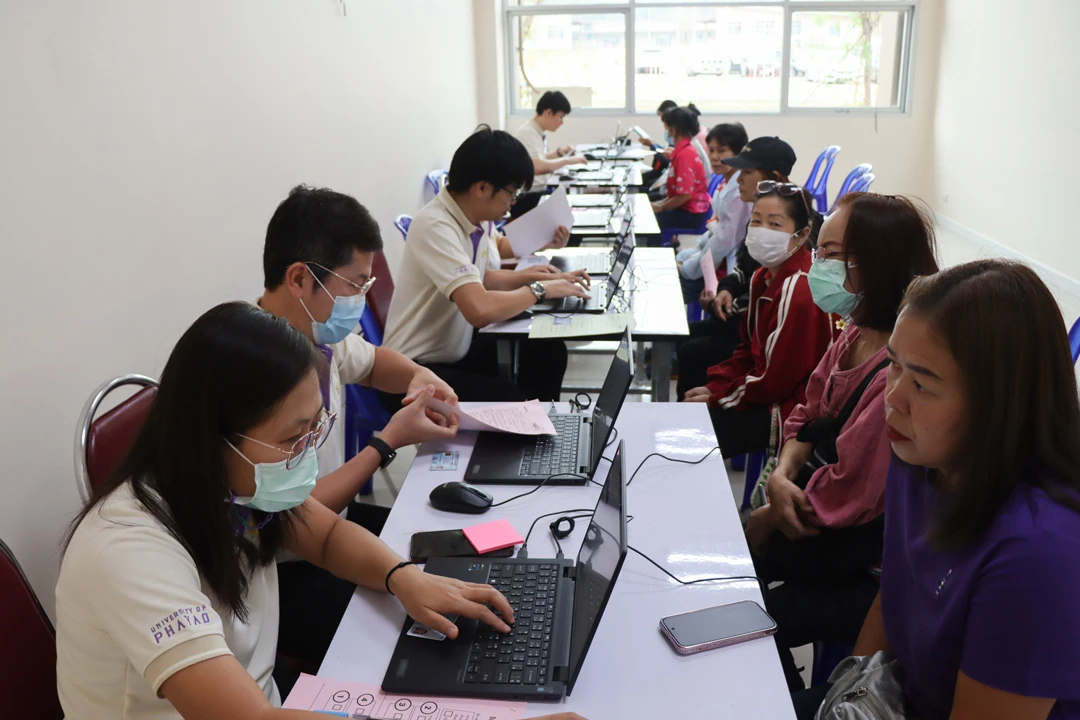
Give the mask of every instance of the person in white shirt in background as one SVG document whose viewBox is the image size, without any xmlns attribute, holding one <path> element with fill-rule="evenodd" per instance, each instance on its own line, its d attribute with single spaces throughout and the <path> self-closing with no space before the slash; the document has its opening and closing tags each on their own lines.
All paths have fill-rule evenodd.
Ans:
<svg viewBox="0 0 1080 720">
<path fill-rule="evenodd" d="M 510 210 L 511 217 L 516 218 L 537 206 L 542 195 L 547 193 L 550 174 L 568 165 L 587 163 L 583 156 L 575 154 L 574 147 L 567 145 L 548 152 L 547 135 L 556 131 L 564 124 L 566 115 L 571 114 L 571 103 L 561 91 L 546 91 L 537 102 L 536 115 L 520 127 L 514 135 L 525 147 L 532 159 L 534 170 L 534 178 L 531 188 L 519 198 Z"/>
<path fill-rule="evenodd" d="M 519 271 L 501 269 L 494 222 L 503 216 L 532 181 L 534 166 L 523 144 L 508 133 L 481 126 L 454 151 L 445 188 L 414 217 L 397 274 L 394 295 L 390 306 L 384 343 L 428 368 L 451 385 L 462 401 L 523 401 L 529 399 L 558 401 L 567 362 L 566 344 L 560 340 L 520 339 L 516 383 L 500 376 L 496 343 L 490 335 L 477 332 L 483 327 L 518 316 L 546 298 L 587 297 L 588 277 L 586 270 L 554 274 L 547 270 L 524 269 Z M 387 408 L 399 403 L 399 396 L 380 391 L 380 399 Z M 566 228 L 559 228 L 554 235 L 565 236 Z"/>
<path fill-rule="evenodd" d="M 339 418 L 319 452 L 320 479 L 313 496 L 323 504 L 378 535 L 390 510 L 381 506 L 354 502 L 358 492 L 384 461 L 384 454 L 406 444 L 439 436 L 441 428 L 426 417 L 426 394 L 456 404 L 454 389 L 430 371 L 390 348 L 376 347 L 354 332 L 364 308 L 366 290 L 379 279 L 371 277 L 374 254 L 383 250 L 379 224 L 355 198 L 331 190 L 300 185 L 279 204 L 267 226 L 263 254 L 264 292 L 257 302 L 262 309 L 285 320 L 311 342 L 330 361 L 321 388 L 326 410 Z M 318 667 L 355 587 L 308 562 L 282 562 L 279 575 L 281 617 L 280 650 L 310 670 Z M 357 383 L 404 395 L 406 405 L 393 407 L 394 421 L 380 436 L 384 446 L 375 440 L 345 463 L 345 384 Z M 414 428 L 404 444 L 399 434 L 386 433 L 402 422 Z M 279 669 L 279 684 L 292 687 L 283 667 Z"/>
<path fill-rule="evenodd" d="M 458 629 L 445 615 L 476 618 L 505 633 L 511 629 L 488 605 L 512 623 L 512 607 L 494 588 L 430 575 L 403 560 L 374 535 L 334 513 L 312 495 L 319 472 L 316 450 L 336 423 L 325 408 L 320 379 L 328 370 L 326 358 L 312 342 L 284 321 L 243 302 L 222 304 L 204 314 L 180 338 L 167 363 L 149 415 L 117 472 L 94 494 L 73 523 L 63 555 L 56 593 L 57 691 L 67 720 L 313 720 L 324 717 L 313 712 L 281 709 L 281 695 L 273 677 L 278 630 L 277 557 L 289 551 L 369 590 L 393 593 L 410 616 L 454 638 Z M 403 432 L 400 442 L 417 440 Z"/>
<path fill-rule="evenodd" d="M 707 232 L 699 237 L 695 247 L 683 249 L 677 253 L 676 258 L 679 268 L 684 300 L 687 304 L 696 304 L 705 284 L 700 260 L 707 251 L 711 251 L 715 270 L 727 259 L 728 267 L 734 267 L 735 253 L 740 245 L 744 242 L 753 204 L 741 201 L 737 184 L 738 170 L 724 164 L 724 160 L 738 154 L 749 140 L 742 123 L 722 123 L 710 129 L 707 139 L 710 166 L 714 174 L 720 175 L 725 179 L 712 196 L 713 217 L 707 222 Z"/>
</svg>

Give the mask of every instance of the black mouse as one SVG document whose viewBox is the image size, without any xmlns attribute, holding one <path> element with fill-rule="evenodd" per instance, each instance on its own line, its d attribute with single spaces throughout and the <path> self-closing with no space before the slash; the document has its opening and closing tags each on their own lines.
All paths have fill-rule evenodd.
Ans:
<svg viewBox="0 0 1080 720">
<path fill-rule="evenodd" d="M 449 512 L 472 514 L 480 514 L 486 512 L 493 503 L 493 497 L 475 486 L 462 482 L 448 482 L 435 487 L 429 495 L 430 504 L 436 509 Z"/>
</svg>

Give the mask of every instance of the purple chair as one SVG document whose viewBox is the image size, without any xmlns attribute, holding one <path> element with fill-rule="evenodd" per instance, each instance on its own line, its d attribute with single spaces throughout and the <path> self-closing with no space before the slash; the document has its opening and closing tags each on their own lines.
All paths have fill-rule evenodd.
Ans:
<svg viewBox="0 0 1080 720">
<path fill-rule="evenodd" d="M 398 229 L 402 236 L 403 240 L 407 240 L 407 235 L 412 221 L 412 217 L 408 215 L 400 215 L 395 218 L 394 223 L 395 227 Z"/>
<path fill-rule="evenodd" d="M 876 175 L 871 172 L 864 175 L 857 179 L 853 182 L 849 192 L 867 192 L 870 186 L 876 179 Z"/>
<path fill-rule="evenodd" d="M 445 184 L 448 173 L 446 169 L 438 169 L 429 172 L 426 177 L 426 185 L 431 188 L 433 195 L 437 195 Z"/>
<path fill-rule="evenodd" d="M 835 641 L 819 641 L 813 643 L 813 663 L 811 673 L 811 688 L 826 684 L 831 673 L 841 662 L 852 654 L 853 644 Z"/>
<path fill-rule="evenodd" d="M 1080 317 L 1071 327 L 1068 334 L 1072 355 L 1074 365 L 1080 357 Z"/>
<path fill-rule="evenodd" d="M 829 210 L 830 214 L 835 211 L 837 204 L 842 197 L 851 191 L 855 182 L 867 174 L 872 172 L 873 168 L 871 164 L 863 163 L 856 166 L 847 176 L 843 182 L 832 205 Z"/>
<path fill-rule="evenodd" d="M 835 144 L 824 149 L 816 160 L 805 186 L 813 198 L 818 212 L 825 214 L 829 206 L 827 196 L 827 181 L 836 157 L 841 148 Z"/>
</svg>

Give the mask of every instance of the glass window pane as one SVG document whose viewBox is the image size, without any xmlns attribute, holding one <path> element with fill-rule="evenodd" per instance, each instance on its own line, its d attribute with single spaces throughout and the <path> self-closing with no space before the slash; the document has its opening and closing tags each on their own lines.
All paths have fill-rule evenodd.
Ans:
<svg viewBox="0 0 1080 720">
<path fill-rule="evenodd" d="M 860 10 L 849 12 L 795 12 L 792 16 L 791 70 L 788 102 L 790 107 L 871 107 L 886 108 L 900 106 L 900 88 L 909 14 L 907 12 Z"/>
<path fill-rule="evenodd" d="M 626 71 L 625 14 L 615 14 L 531 15 L 514 17 L 511 26 L 513 55 L 512 70 L 514 96 L 512 100 L 514 109 L 534 109 L 539 97 L 547 90 L 558 89 L 565 93 L 574 108 L 626 108 Z"/>
<path fill-rule="evenodd" d="M 596 5 L 601 4 L 624 5 L 628 5 L 628 0 L 507 0 L 507 5 L 511 7 L 530 6 L 545 5 L 543 6 L 560 5 Z"/>
<path fill-rule="evenodd" d="M 672 99 L 681 104 L 692 102 L 703 112 L 777 112 L 780 107 L 784 15 L 781 7 L 650 7 L 635 10 L 635 99 L 637 112 L 653 112 L 664 99 Z"/>
</svg>

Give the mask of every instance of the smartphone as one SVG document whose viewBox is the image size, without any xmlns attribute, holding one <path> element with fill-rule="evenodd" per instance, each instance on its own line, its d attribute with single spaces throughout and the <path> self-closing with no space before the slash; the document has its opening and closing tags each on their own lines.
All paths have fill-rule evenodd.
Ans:
<svg viewBox="0 0 1080 720">
<path fill-rule="evenodd" d="M 757 602 L 743 601 L 665 617 L 660 622 L 661 631 L 679 654 L 687 655 L 773 635 L 777 629 L 776 623 Z"/>
<path fill-rule="evenodd" d="M 516 548 L 512 547 L 480 555 L 465 536 L 463 530 L 455 530 L 419 532 L 413 535 L 410 542 L 410 558 L 415 562 L 424 563 L 428 558 L 435 557 L 510 557 Z"/>
</svg>

